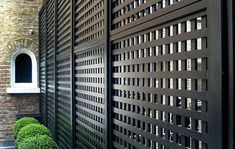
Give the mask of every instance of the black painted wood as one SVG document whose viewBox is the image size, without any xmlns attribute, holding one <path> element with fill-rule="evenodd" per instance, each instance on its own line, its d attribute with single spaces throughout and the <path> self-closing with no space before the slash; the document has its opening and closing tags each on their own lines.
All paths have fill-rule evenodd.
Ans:
<svg viewBox="0 0 235 149">
<path fill-rule="evenodd" d="M 199 149 L 222 148 L 225 142 L 222 138 L 226 133 L 222 126 L 228 125 L 232 127 L 233 123 L 226 121 L 228 117 L 225 117 L 222 123 L 223 109 L 228 103 L 223 101 L 225 89 L 230 89 L 230 99 L 233 95 L 231 87 L 225 86 L 222 74 L 223 70 L 227 72 L 224 61 L 227 61 L 222 52 L 221 9 L 221 3 L 214 3 L 214 0 L 141 0 L 137 1 L 131 0 L 93 0 L 89 1 L 83 0 L 61 0 L 53 1 L 47 0 L 39 15 L 40 80 L 41 96 L 41 116 L 47 118 L 48 127 L 54 131 L 55 137 L 62 148 L 128 148 L 132 149 L 139 148 L 171 148 L 176 149 L 184 148 Z M 230 54 L 229 70 L 232 68 L 233 59 Z M 233 71 L 230 71 L 229 79 L 233 81 Z M 233 39 L 229 39 L 231 48 Z"/>
<path fill-rule="evenodd" d="M 54 97 L 55 91 L 54 93 L 55 80 L 54 76 L 55 70 L 54 71 L 55 65 L 54 57 L 55 53 L 55 49 L 54 51 L 55 45 L 55 39 L 54 41 L 55 32 L 54 28 L 55 22 L 54 17 L 55 13 L 54 4 L 54 0 L 48 0 L 46 5 L 47 13 L 47 50 L 46 49 L 47 54 L 46 59 L 47 59 L 46 76 L 46 80 L 47 86 L 46 90 L 47 100 L 47 125 L 53 134 L 55 133 L 55 126 L 54 128 L 55 121 L 55 117 L 54 113 L 55 109 Z"/>
<path fill-rule="evenodd" d="M 47 106 L 46 105 L 46 65 L 46 28 L 46 6 L 45 2 L 41 9 L 39 13 L 39 51 L 40 49 L 39 56 L 39 76 L 40 74 L 39 81 L 40 79 L 39 84 L 41 92 L 40 97 L 40 113 L 42 117 L 42 120 L 45 124 L 46 122 L 46 116 L 47 118 L 46 110 Z"/>
</svg>

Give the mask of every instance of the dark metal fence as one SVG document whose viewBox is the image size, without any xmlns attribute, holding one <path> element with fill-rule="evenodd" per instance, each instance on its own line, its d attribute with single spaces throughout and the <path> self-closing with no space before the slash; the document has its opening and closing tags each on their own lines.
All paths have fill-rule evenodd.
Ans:
<svg viewBox="0 0 235 149">
<path fill-rule="evenodd" d="M 133 149 L 137 148 L 172 149 L 184 148 L 199 149 L 230 147 L 233 141 L 224 139 L 231 135 L 228 130 L 222 129 L 228 126 L 232 129 L 233 119 L 229 122 L 223 119 L 223 113 L 233 98 L 233 93 L 226 83 L 233 80 L 233 72 L 230 73 L 230 79 L 225 79 L 222 73 L 229 72 L 223 69 L 226 61 L 222 53 L 223 37 L 232 38 L 222 30 L 223 25 L 232 25 L 227 23 L 222 24 L 223 17 L 222 12 L 226 6 L 222 5 L 220 0 L 106 0 L 46 0 L 39 14 L 40 81 L 41 93 L 40 97 L 42 121 L 47 125 L 62 148 L 95 148 L 99 149 L 106 148 L 128 148 Z M 228 91 L 223 90 L 223 87 L 228 87 L 229 91 L 228 102 L 224 102 L 224 98 Z M 233 68 L 233 58 L 230 57 L 228 65 Z M 233 113 L 233 108 L 230 107 L 229 114 Z"/>
</svg>

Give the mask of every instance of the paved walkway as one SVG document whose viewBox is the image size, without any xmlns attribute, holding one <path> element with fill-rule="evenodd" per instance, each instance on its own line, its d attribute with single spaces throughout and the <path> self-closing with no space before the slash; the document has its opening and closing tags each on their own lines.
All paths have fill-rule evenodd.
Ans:
<svg viewBox="0 0 235 149">
<path fill-rule="evenodd" d="M 3 140 L 5 141 L 0 140 L 0 149 L 15 149 L 15 144 L 14 140 Z"/>
</svg>

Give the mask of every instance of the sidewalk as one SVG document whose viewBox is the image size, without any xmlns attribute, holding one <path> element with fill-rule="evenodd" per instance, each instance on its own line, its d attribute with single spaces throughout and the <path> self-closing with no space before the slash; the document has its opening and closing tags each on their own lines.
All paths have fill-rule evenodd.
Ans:
<svg viewBox="0 0 235 149">
<path fill-rule="evenodd" d="M 15 141 L 13 140 L 0 140 L 0 149 L 15 149 Z"/>
</svg>

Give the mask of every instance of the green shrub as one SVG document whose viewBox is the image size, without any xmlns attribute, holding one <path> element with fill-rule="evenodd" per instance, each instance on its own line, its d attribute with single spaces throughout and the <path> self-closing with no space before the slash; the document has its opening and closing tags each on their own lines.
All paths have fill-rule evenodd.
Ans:
<svg viewBox="0 0 235 149">
<path fill-rule="evenodd" d="M 20 143 L 19 148 L 20 149 L 59 149 L 58 145 L 55 142 L 52 138 L 46 135 L 37 135 L 39 136 L 35 136 L 24 140 Z"/>
<path fill-rule="evenodd" d="M 14 137 L 17 137 L 18 134 L 22 128 L 30 124 L 38 124 L 39 123 L 38 120 L 35 119 L 30 117 L 24 117 L 26 118 L 22 118 L 18 120 L 17 120 L 14 126 L 13 131 Z"/>
<path fill-rule="evenodd" d="M 52 137 L 52 136 L 49 130 L 44 125 L 38 124 L 32 124 L 28 125 L 22 128 L 19 133 L 17 137 L 17 141 L 16 141 L 18 145 L 25 139 L 33 137 L 39 135 L 46 135 L 50 137 Z"/>
</svg>

